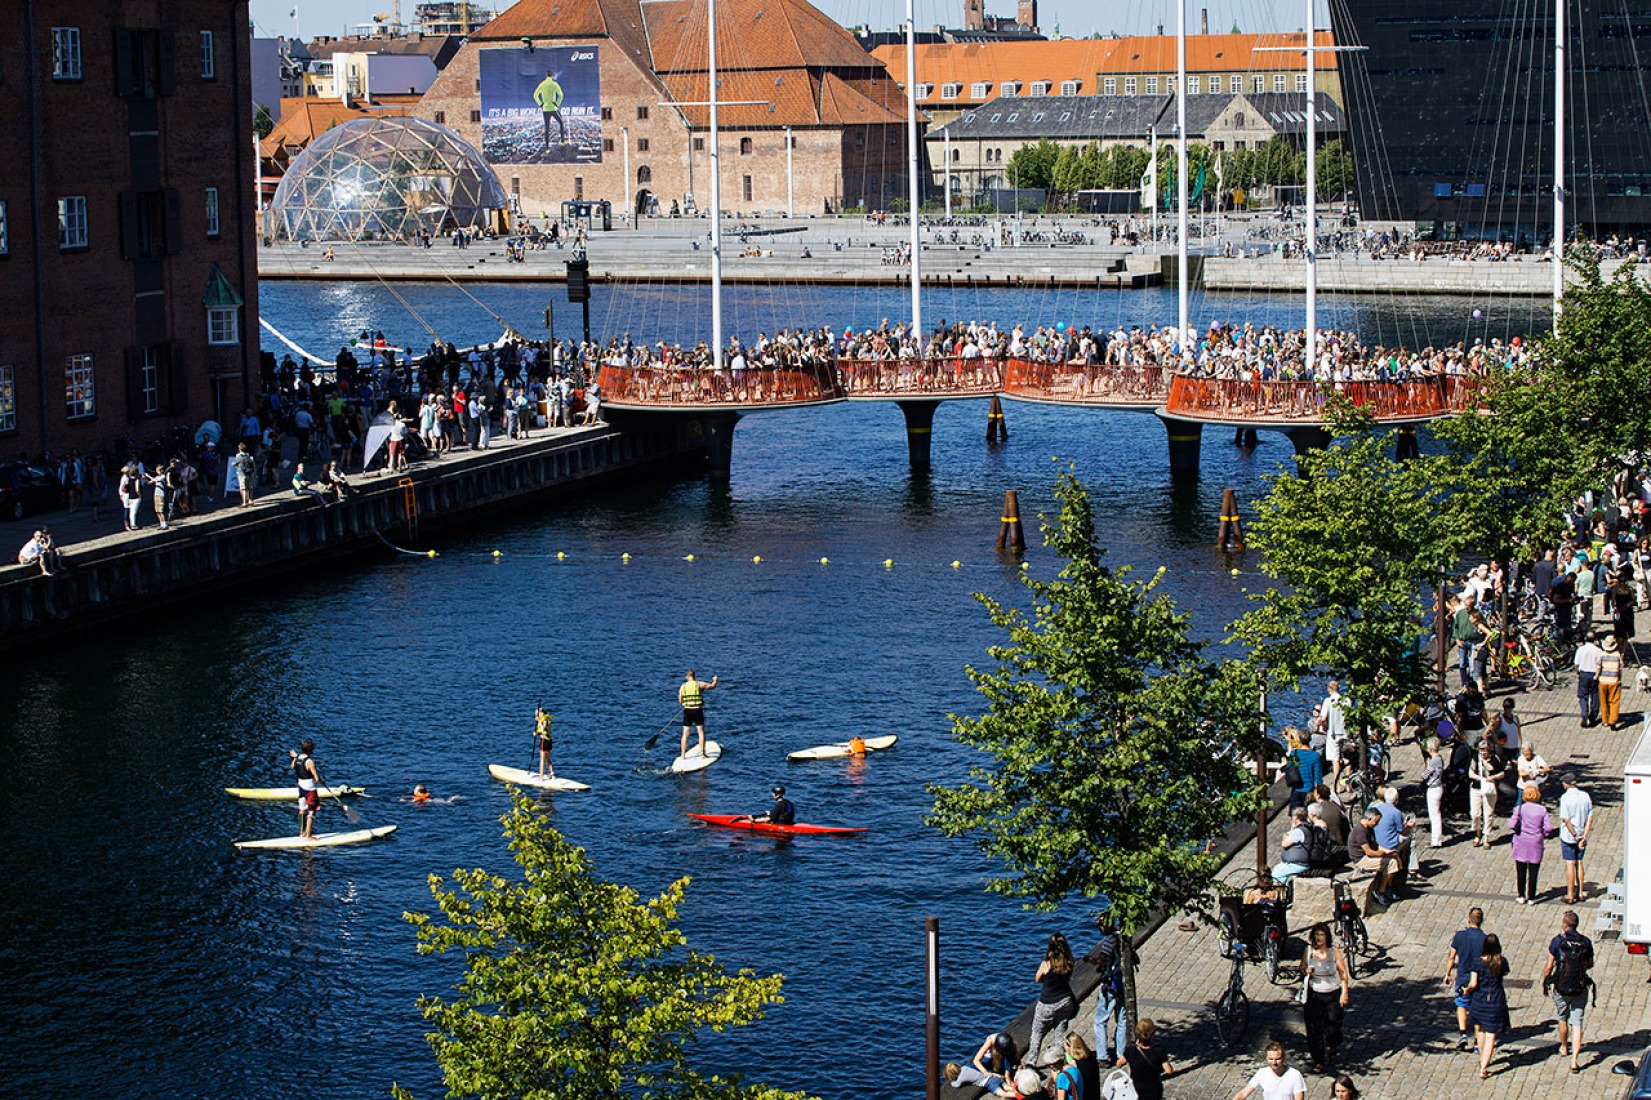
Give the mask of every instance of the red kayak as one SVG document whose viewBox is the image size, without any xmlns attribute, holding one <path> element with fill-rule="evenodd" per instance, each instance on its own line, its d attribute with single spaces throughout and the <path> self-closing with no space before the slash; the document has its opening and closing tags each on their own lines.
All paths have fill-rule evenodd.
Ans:
<svg viewBox="0 0 1651 1100">
<path fill-rule="evenodd" d="M 840 827 L 797 823 L 786 825 L 755 821 L 750 815 L 716 815 L 691 813 L 686 815 L 711 825 L 768 834 L 789 835 L 844 835 L 861 833 L 867 831 L 865 827 Z"/>
</svg>

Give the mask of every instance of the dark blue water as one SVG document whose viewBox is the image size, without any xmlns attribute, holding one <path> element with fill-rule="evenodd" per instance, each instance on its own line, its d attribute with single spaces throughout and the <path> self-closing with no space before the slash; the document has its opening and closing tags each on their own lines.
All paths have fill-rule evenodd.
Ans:
<svg viewBox="0 0 1651 1100">
<path fill-rule="evenodd" d="M 1055 472 L 1071 461 L 1091 486 L 1114 563 L 1168 568 L 1171 588 L 1207 634 L 1241 612 L 1252 573 L 1235 578 L 1213 546 L 1223 485 L 1253 498 L 1261 472 L 1289 459 L 1282 438 L 1244 456 L 1210 432 L 1197 488 L 1169 486 L 1163 427 L 1149 415 L 1008 405 L 1009 446 L 987 451 L 983 402 L 946 405 L 935 420 L 933 477 L 909 475 L 899 414 L 891 406 L 847 406 L 749 417 L 737 430 L 731 484 L 650 482 L 552 506 L 437 543 L 438 559 L 393 554 L 98 636 L 4 672 L 0 748 L 9 766 L 0 794 L 8 841 L 0 849 L 0 1019 L 7 1021 L 6 1094 L 40 1097 L 268 1097 L 299 1089 L 313 1098 L 380 1096 L 395 1079 L 427 1098 L 443 1094 L 414 998 L 447 992 L 456 972 L 447 961 L 417 959 L 403 910 L 432 908 L 425 877 L 461 866 L 511 871 L 497 821 L 508 795 L 484 770 L 489 762 L 527 766 L 532 709 L 541 700 L 556 714 L 557 770 L 594 788 L 545 801 L 556 826 L 591 852 L 601 873 L 652 894 L 679 875 L 692 877 L 684 923 L 692 943 L 733 967 L 785 973 L 785 1003 L 757 1026 L 706 1041 L 703 1062 L 833 1098 L 894 1094 L 922 1083 L 922 918 L 941 916 L 945 1050 L 958 1057 L 1029 1001 L 1042 939 L 1059 928 L 1087 942 L 1081 905 L 1044 917 L 981 891 L 982 858 L 922 825 L 928 780 L 961 781 L 973 759 L 950 740 L 948 714 L 978 706 L 963 670 L 997 639 L 971 592 L 1017 599 L 1016 568 L 992 553 L 1004 489 L 1018 489 L 1027 516 L 1048 507 Z M 372 787 L 365 823 L 401 826 L 389 841 L 313 854 L 235 852 L 232 840 L 293 832 L 290 810 L 230 802 L 221 787 L 283 783 L 287 747 L 313 736 L 327 777 Z M 373 289 L 264 286 L 265 312 L 296 337 L 325 345 L 353 327 L 400 325 L 388 297 Z M 674 691 L 686 666 L 724 679 L 707 704 L 724 759 L 693 777 L 654 775 L 673 750 L 640 753 L 645 738 L 675 718 Z M 775 841 L 697 826 L 685 814 L 759 810 L 772 782 L 785 782 L 804 820 L 869 826 L 863 837 Z M 786 763 L 786 752 L 850 734 L 899 733 L 899 746 L 862 762 Z M 493 334 L 433 288 L 413 289 L 453 315 L 451 339 Z M 457 802 L 422 808 L 397 800 L 420 781 Z M 1026 559 L 1040 576 L 1054 565 L 1038 547 Z M 331 302 L 324 323 L 305 325 L 318 300 Z"/>
</svg>

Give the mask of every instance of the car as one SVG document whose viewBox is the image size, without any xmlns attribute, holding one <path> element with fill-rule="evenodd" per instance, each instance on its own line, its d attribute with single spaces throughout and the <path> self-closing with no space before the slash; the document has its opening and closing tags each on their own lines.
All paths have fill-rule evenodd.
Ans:
<svg viewBox="0 0 1651 1100">
<path fill-rule="evenodd" d="M 0 467 L 0 517 L 19 520 L 29 513 L 56 509 L 64 504 L 64 487 L 56 474 L 42 467 L 26 462 L 12 462 Z"/>
<path fill-rule="evenodd" d="M 1641 1055 L 1638 1065 L 1631 1059 L 1624 1059 L 1612 1065 L 1612 1073 L 1629 1077 L 1631 1079 L 1623 1095 L 1623 1100 L 1651 1100 L 1651 1049 Z"/>
</svg>

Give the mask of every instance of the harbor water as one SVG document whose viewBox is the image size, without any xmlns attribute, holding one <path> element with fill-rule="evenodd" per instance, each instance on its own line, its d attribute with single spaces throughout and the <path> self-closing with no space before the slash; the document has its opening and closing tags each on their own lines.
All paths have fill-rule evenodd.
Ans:
<svg viewBox="0 0 1651 1100">
<path fill-rule="evenodd" d="M 1054 476 L 1070 462 L 1091 488 L 1112 564 L 1167 569 L 1170 590 L 1212 639 L 1263 582 L 1253 562 L 1213 551 L 1223 486 L 1253 501 L 1264 474 L 1289 465 L 1290 444 L 1273 435 L 1249 453 L 1206 431 L 1202 480 L 1171 486 L 1163 426 L 1150 414 L 1007 405 L 1009 444 L 988 451 L 984 402 L 949 403 L 935 419 L 933 474 L 910 474 L 899 412 L 890 405 L 851 405 L 750 416 L 737 428 L 729 483 L 690 478 L 611 488 L 410 548 L 440 555 L 393 554 L 175 613 L 6 668 L 0 746 L 5 758 L 0 1017 L 8 1022 L 6 1093 L 35 1097 L 268 1097 L 296 1089 L 319 1100 L 385 1095 L 393 1080 L 428 1098 L 444 1093 L 414 1000 L 451 991 L 453 961 L 417 958 L 403 911 L 433 908 L 425 878 L 463 866 L 511 872 L 498 821 L 509 798 L 486 764 L 528 766 L 534 705 L 554 712 L 557 771 L 593 788 L 543 799 L 551 820 L 609 876 L 651 894 L 682 875 L 691 879 L 683 923 L 691 943 L 731 966 L 785 974 L 784 1001 L 756 1026 L 704 1041 L 700 1062 L 827 1098 L 911 1093 L 923 1082 L 923 917 L 940 916 L 944 1052 L 960 1059 L 1036 994 L 1032 974 L 1051 930 L 1090 943 L 1083 903 L 1043 916 L 981 889 L 991 863 L 924 825 L 928 782 L 961 782 L 974 757 L 951 740 L 949 715 L 979 708 L 964 671 L 998 638 L 972 593 L 1021 600 L 1018 564 L 993 553 L 1004 490 L 1017 488 L 1025 516 L 1050 509 Z M 290 807 L 231 802 L 223 787 L 284 784 L 287 749 L 310 736 L 329 780 L 368 785 L 364 824 L 400 826 L 388 841 L 309 854 L 236 852 L 232 841 L 295 831 Z M 419 327 L 381 287 L 264 284 L 263 312 L 279 329 L 320 353 L 365 327 L 420 348 Z M 693 340 L 704 289 L 599 290 L 592 319 L 605 332 Z M 1170 294 L 1147 293 L 1088 315 L 1005 293 L 984 302 L 925 302 L 929 314 L 1112 324 L 1163 321 Z M 674 691 L 688 667 L 723 680 L 706 702 L 722 761 L 694 776 L 661 775 L 676 743 Z M 779 781 L 808 822 L 867 826 L 865 835 L 778 840 L 701 827 L 686 814 L 758 812 Z M 408 302 L 456 345 L 495 338 L 497 323 L 449 287 L 402 287 Z M 858 326 L 901 315 L 899 294 L 847 290 L 784 306 L 791 316 Z M 859 762 L 786 763 L 786 752 L 854 734 L 899 734 L 898 746 Z M 1334 307 L 1321 323 L 1377 328 L 1418 323 L 1370 299 Z M 524 327 L 546 295 L 520 286 L 470 289 Z M 740 332 L 785 323 L 772 300 L 734 289 Z M 1290 322 L 1293 301 L 1238 302 L 1227 316 Z M 1464 326 L 1470 304 L 1430 304 L 1437 324 Z M 1032 531 L 1028 571 L 1046 577 L 1057 567 Z M 421 781 L 441 800 L 419 807 L 404 798 Z"/>
</svg>

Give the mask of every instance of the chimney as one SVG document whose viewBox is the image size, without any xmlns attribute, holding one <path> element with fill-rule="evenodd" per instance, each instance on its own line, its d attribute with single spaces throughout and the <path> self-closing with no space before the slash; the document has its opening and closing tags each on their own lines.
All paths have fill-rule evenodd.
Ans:
<svg viewBox="0 0 1651 1100">
<path fill-rule="evenodd" d="M 1202 8 L 1200 20 L 1200 34 L 1205 35 L 1209 35 L 1208 12 L 1208 8 Z"/>
</svg>

